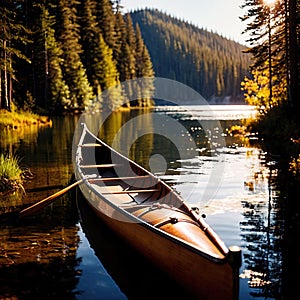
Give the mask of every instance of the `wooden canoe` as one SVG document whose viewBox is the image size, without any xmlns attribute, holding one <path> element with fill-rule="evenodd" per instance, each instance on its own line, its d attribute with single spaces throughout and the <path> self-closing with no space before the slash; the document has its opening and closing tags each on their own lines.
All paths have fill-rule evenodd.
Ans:
<svg viewBox="0 0 300 300">
<path fill-rule="evenodd" d="M 227 247 L 221 239 L 205 221 L 198 211 L 194 209 L 177 193 L 163 181 L 147 170 L 116 151 L 89 131 L 86 124 L 82 124 L 78 141 L 75 148 L 75 173 L 77 180 L 83 179 L 80 189 L 89 204 L 102 221 L 134 247 L 138 251 L 170 276 L 198 299 L 229 300 L 238 299 L 239 289 L 239 269 L 241 265 L 241 250 L 238 246 Z"/>
</svg>

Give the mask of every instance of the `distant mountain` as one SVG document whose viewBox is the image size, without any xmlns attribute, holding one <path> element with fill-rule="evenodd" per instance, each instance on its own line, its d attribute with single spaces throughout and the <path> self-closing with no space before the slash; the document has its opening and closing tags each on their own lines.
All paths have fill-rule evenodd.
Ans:
<svg viewBox="0 0 300 300">
<path fill-rule="evenodd" d="M 250 56 L 242 52 L 246 47 L 234 41 L 225 38 L 219 35 L 197 27 L 185 21 L 180 20 L 162 12 L 156 9 L 143 9 L 134 11 L 130 13 L 133 23 L 138 24 L 141 30 L 144 41 L 149 51 L 156 77 L 161 77 L 171 79 L 185 84 L 197 91 L 206 99 L 211 103 L 244 103 L 243 94 L 240 88 L 240 83 L 249 72 Z"/>
</svg>

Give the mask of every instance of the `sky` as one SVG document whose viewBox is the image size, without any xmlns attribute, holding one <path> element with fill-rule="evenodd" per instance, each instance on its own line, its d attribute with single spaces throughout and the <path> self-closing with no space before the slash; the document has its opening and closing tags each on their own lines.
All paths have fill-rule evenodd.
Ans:
<svg viewBox="0 0 300 300">
<path fill-rule="evenodd" d="M 132 10 L 148 7 L 149 8 L 156 8 L 175 17 L 185 20 L 197 26 L 217 33 L 225 37 L 238 42 L 242 44 L 246 44 L 247 35 L 241 34 L 247 25 L 238 18 L 247 12 L 240 7 L 244 2 L 244 0 L 122 0 L 121 3 L 124 12 L 128 12 Z"/>
</svg>

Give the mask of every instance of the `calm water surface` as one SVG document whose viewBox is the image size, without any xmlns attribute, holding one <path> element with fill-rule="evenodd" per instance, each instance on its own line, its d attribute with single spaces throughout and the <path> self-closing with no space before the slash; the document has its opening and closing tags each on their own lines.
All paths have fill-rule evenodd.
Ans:
<svg viewBox="0 0 300 300">
<path fill-rule="evenodd" d="M 103 122 L 99 135 L 118 150 L 149 169 L 170 184 L 192 204 L 206 214 L 208 223 L 215 229 L 228 246 L 239 245 L 243 252 L 243 264 L 240 271 L 240 299 L 290 299 L 289 294 L 295 287 L 296 279 L 290 273 L 299 261 L 299 253 L 296 249 L 292 235 L 287 229 L 290 219 L 286 215 L 286 204 L 291 196 L 285 185 L 279 184 L 284 176 L 278 156 L 269 156 L 257 146 L 246 146 L 245 141 L 233 137 L 228 130 L 229 126 L 241 124 L 239 120 L 254 113 L 246 106 L 213 106 L 208 109 L 203 107 L 173 108 L 159 107 L 155 112 L 145 111 L 115 113 Z M 167 299 L 182 299 L 188 297 L 183 290 L 146 261 L 96 219 L 85 203 L 79 189 L 74 189 L 40 212 L 17 222 L 9 218 L 2 218 L 0 232 L 0 299 L 52 299 L 56 297 L 63 299 L 153 299 L 163 297 Z M 52 128 L 29 129 L 10 133 L 1 133 L 0 147 L 2 152 L 12 152 L 21 156 L 23 167 L 28 167 L 33 174 L 33 179 L 26 184 L 27 195 L 0 199 L 1 213 L 13 211 L 50 195 L 67 185 L 73 180 L 72 156 L 72 140 L 78 117 L 55 118 Z M 99 122 L 100 116 L 86 116 L 89 127 L 96 128 L 95 119 Z"/>
</svg>

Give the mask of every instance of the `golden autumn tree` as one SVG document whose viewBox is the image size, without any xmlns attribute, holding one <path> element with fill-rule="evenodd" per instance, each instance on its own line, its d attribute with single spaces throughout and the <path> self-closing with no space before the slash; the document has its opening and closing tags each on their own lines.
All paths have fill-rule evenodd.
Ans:
<svg viewBox="0 0 300 300">
<path fill-rule="evenodd" d="M 261 70 L 259 69 L 253 69 L 251 73 L 252 73 L 252 78 L 245 77 L 244 81 L 241 84 L 241 88 L 245 93 L 245 101 L 250 105 L 256 106 L 257 109 L 260 114 L 265 114 L 271 109 L 279 105 L 286 99 L 287 89 L 287 84 L 285 80 L 277 75 L 276 74 L 272 76 L 272 82 L 277 84 L 272 84 L 272 96 L 270 100 L 270 87 L 269 80 L 270 82 L 269 69 L 265 68 Z"/>
</svg>

